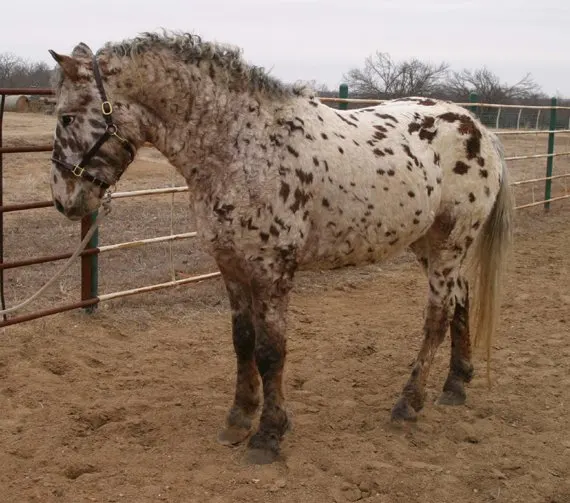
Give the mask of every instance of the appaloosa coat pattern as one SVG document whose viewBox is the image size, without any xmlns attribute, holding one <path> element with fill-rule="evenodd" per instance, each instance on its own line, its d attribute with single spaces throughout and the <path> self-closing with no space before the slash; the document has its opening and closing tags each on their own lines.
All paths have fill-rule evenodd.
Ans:
<svg viewBox="0 0 570 503">
<path fill-rule="evenodd" d="M 58 208 L 70 218 L 78 218 L 99 207 L 104 190 L 61 167 L 61 161 L 74 166 L 106 129 L 101 110 L 101 93 L 94 80 L 94 70 L 98 67 L 121 137 L 136 149 L 148 140 L 169 159 L 187 181 L 200 237 L 216 260 L 225 281 L 232 309 L 233 341 L 238 365 L 235 398 L 219 441 L 233 445 L 249 438 L 248 458 L 257 463 L 273 462 L 280 454 L 280 442 L 289 425 L 284 399 L 282 378 L 286 352 L 286 312 L 295 272 L 301 268 L 331 268 L 382 261 L 412 247 L 428 277 L 424 340 L 409 379 L 391 414 L 394 420 L 413 420 L 424 403 L 424 390 L 435 351 L 450 327 L 452 346 L 449 373 L 440 402 L 454 405 L 465 401 L 464 383 L 472 378 L 469 320 L 469 279 L 464 267 L 467 257 L 474 263 L 478 288 L 472 299 L 476 303 L 475 334 L 489 349 L 498 309 L 500 272 L 511 236 L 511 206 L 502 149 L 497 138 L 466 110 L 453 104 L 419 97 L 399 99 L 359 110 L 339 111 L 323 104 L 308 90 L 283 85 L 258 68 L 245 63 L 238 49 L 202 41 L 197 35 L 144 35 L 129 41 L 107 45 L 94 56 L 88 47 L 80 43 L 69 57 L 52 53 L 62 68 L 57 86 L 59 123 L 55 135 L 52 192 Z M 85 168 L 89 174 L 112 185 L 131 161 L 120 142 L 107 141 Z M 264 400 L 258 429 L 252 435 L 253 421 L 261 403 L 260 390 Z"/>
</svg>

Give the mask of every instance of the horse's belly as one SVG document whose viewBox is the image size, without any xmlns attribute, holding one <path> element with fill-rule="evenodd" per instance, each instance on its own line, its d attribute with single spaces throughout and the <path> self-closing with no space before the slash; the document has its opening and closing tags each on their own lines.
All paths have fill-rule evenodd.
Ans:
<svg viewBox="0 0 570 503">
<path fill-rule="evenodd" d="M 326 211 L 320 211 L 318 217 L 314 219 L 305 252 L 300 260 L 304 268 L 330 268 L 371 263 L 385 260 L 398 254 L 426 233 L 433 223 L 439 204 L 441 195 L 439 186 L 435 186 L 429 196 L 425 195 L 425 187 L 412 187 L 408 184 L 406 188 L 388 198 L 383 194 L 361 198 L 357 201 L 346 198 L 340 200 L 336 208 L 329 207 Z"/>
</svg>

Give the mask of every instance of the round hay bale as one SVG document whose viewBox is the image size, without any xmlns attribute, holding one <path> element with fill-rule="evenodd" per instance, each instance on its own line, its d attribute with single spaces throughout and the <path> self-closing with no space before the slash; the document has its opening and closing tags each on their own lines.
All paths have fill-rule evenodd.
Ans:
<svg viewBox="0 0 570 503">
<path fill-rule="evenodd" d="M 29 111 L 30 107 L 30 103 L 28 97 L 24 95 L 16 95 L 12 96 L 6 96 L 5 100 L 4 109 L 5 111 L 14 112 L 25 112 Z"/>
</svg>

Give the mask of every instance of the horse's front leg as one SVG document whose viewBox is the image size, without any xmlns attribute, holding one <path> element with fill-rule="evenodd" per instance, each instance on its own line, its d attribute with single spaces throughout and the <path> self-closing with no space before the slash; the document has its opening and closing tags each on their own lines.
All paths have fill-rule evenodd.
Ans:
<svg viewBox="0 0 570 503">
<path fill-rule="evenodd" d="M 280 443 L 283 436 L 289 428 L 289 419 L 284 407 L 283 374 L 286 355 L 286 315 L 291 285 L 291 279 L 282 278 L 276 281 L 266 284 L 254 281 L 252 285 L 254 320 L 256 334 L 255 353 L 255 359 L 263 384 L 263 390 L 264 402 L 258 431 L 251 437 L 249 441 L 247 457 L 250 462 L 258 464 L 270 463 L 276 460 L 280 453 Z"/>
<path fill-rule="evenodd" d="M 256 337 L 253 323 L 251 291 L 249 286 L 231 278 L 230 274 L 224 274 L 224 269 L 221 267 L 232 310 L 232 335 L 237 364 L 236 384 L 234 402 L 228 414 L 226 427 L 220 434 L 218 438 L 223 445 L 235 445 L 245 440 L 251 432 L 253 420 L 257 411 L 260 401 L 259 393 L 260 381 L 254 354 Z"/>
</svg>

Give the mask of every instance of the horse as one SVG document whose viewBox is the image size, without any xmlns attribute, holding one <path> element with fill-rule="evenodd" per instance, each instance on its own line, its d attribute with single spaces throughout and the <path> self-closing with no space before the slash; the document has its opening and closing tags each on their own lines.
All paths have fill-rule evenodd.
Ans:
<svg viewBox="0 0 570 503">
<path fill-rule="evenodd" d="M 450 330 L 451 348 L 449 370 L 439 402 L 451 406 L 466 402 L 465 384 L 473 377 L 472 342 L 489 351 L 498 316 L 502 275 L 512 236 L 512 205 L 503 150 L 498 138 L 467 110 L 452 103 L 423 97 L 397 98 L 372 107 L 341 111 L 326 105 L 306 86 L 285 84 L 244 59 L 240 48 L 207 41 L 192 33 L 144 33 L 123 42 L 108 42 L 95 54 L 82 42 L 68 56 L 49 51 L 59 66 L 56 83 L 57 113 L 50 182 L 55 208 L 71 220 L 79 219 L 99 209 L 107 189 L 115 184 L 145 142 L 153 144 L 186 180 L 201 242 L 215 260 L 224 281 L 231 309 L 232 337 L 237 364 L 234 398 L 218 440 L 228 446 L 247 441 L 246 458 L 256 465 L 282 460 L 281 442 L 291 423 L 285 405 L 283 376 L 286 354 L 286 314 L 296 271 L 309 268 L 328 269 L 384 261 L 411 248 L 427 277 L 427 304 L 424 315 L 423 341 L 408 379 L 390 415 L 394 422 L 414 421 L 425 402 L 425 386 L 436 350 Z M 253 425 L 263 394 L 263 402 L 257 430 Z M 476 327 L 471 335 L 469 318 Z"/>
</svg>

